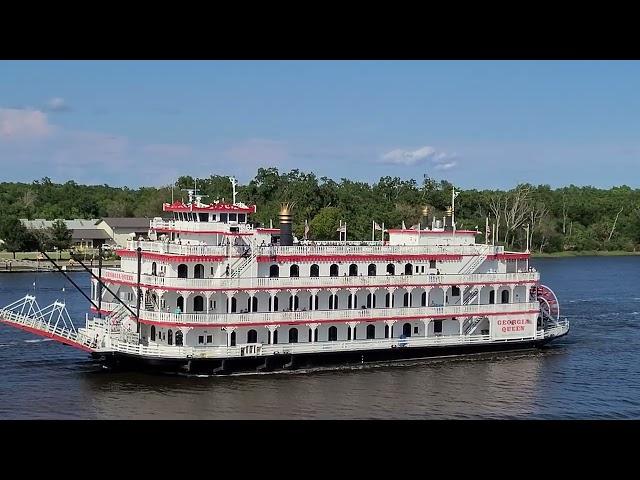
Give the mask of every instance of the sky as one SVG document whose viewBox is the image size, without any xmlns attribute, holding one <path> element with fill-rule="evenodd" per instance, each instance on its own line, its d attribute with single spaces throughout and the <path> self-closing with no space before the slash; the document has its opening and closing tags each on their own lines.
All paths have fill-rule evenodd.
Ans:
<svg viewBox="0 0 640 480">
<path fill-rule="evenodd" d="M 277 167 L 281 172 L 295 168 L 331 178 L 373 182 L 384 176 L 447 179 L 461 188 L 511 188 L 522 182 L 558 187 L 571 184 L 608 188 L 615 185 L 640 186 L 640 61 L 337 61 L 0 61 L 0 181 L 32 181 L 47 176 L 54 181 L 138 187 L 167 185 L 180 176 L 235 175 L 242 184 L 253 178 L 259 167 Z"/>
</svg>

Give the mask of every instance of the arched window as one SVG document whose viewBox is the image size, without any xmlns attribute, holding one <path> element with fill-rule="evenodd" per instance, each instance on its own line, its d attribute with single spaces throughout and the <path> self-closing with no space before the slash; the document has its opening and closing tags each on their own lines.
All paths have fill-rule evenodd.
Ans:
<svg viewBox="0 0 640 480">
<path fill-rule="evenodd" d="M 391 263 L 389 263 L 386 268 L 386 270 L 387 274 L 391 275 L 395 275 L 395 265 Z"/>
<path fill-rule="evenodd" d="M 196 264 L 194 268 L 194 278 L 204 278 L 204 266 L 201 264 Z"/>
<path fill-rule="evenodd" d="M 231 300 L 231 312 L 234 313 L 237 311 L 237 299 L 234 297 L 232 297 Z"/>
<path fill-rule="evenodd" d="M 421 306 L 426 306 L 427 304 L 427 293 L 426 291 L 422 293 L 421 298 Z"/>
<path fill-rule="evenodd" d="M 410 300 L 409 292 L 407 292 L 404 294 L 403 301 L 403 306 L 408 308 Z"/>
<path fill-rule="evenodd" d="M 188 268 L 186 264 L 180 264 L 178 267 L 178 278 L 187 278 L 188 272 Z"/>
<path fill-rule="evenodd" d="M 405 266 L 404 270 L 404 274 L 407 275 L 412 275 L 413 273 L 413 266 L 411 263 L 407 263 Z"/>
<path fill-rule="evenodd" d="M 236 346 L 236 333 L 235 331 L 231 333 L 230 338 L 230 346 Z"/>
<path fill-rule="evenodd" d="M 509 303 L 509 290 L 503 290 L 501 294 L 501 301 L 504 305 L 504 303 Z"/>
<path fill-rule="evenodd" d="M 313 264 L 310 268 L 310 277 L 319 277 L 319 267 L 317 264 Z"/>
<path fill-rule="evenodd" d="M 178 346 L 183 346 L 183 335 L 181 331 L 176 331 L 175 338 L 175 345 Z"/>
<path fill-rule="evenodd" d="M 339 272 L 339 268 L 337 264 L 332 264 L 330 267 L 330 275 L 331 277 L 335 277 L 338 276 Z"/>
<path fill-rule="evenodd" d="M 335 295 L 330 295 L 329 298 L 329 309 L 338 309 L 338 296 L 337 294 Z"/>
<path fill-rule="evenodd" d="M 289 298 L 289 309 L 292 311 L 298 310 L 299 306 L 299 297 L 296 295 L 291 295 Z"/>
<path fill-rule="evenodd" d="M 452 286 L 451 289 L 451 296 L 460 296 L 460 287 L 458 286 Z"/>
<path fill-rule="evenodd" d="M 193 308 L 194 312 L 200 312 L 204 311 L 204 299 L 203 297 L 198 295 L 194 297 L 194 299 Z M 177 335 L 176 337 L 176 342 L 177 340 Z"/>
<path fill-rule="evenodd" d="M 366 332 L 366 338 L 369 339 L 375 339 L 375 325 L 371 324 L 370 323 L 367 327 Z"/>
<path fill-rule="evenodd" d="M 180 295 L 177 299 L 177 308 L 181 311 L 179 312 L 184 313 L 185 309 L 184 308 L 184 298 L 181 296 Z"/>
<path fill-rule="evenodd" d="M 257 343 L 257 331 L 253 329 L 252 329 L 247 332 L 247 343 Z"/>
<path fill-rule="evenodd" d="M 299 266 L 295 264 L 290 266 L 290 277 L 299 277 Z"/>
<path fill-rule="evenodd" d="M 337 341 L 337 329 L 335 326 L 331 326 L 328 330 L 328 341 Z"/>
<path fill-rule="evenodd" d="M 296 328 L 290 328 L 289 331 L 289 343 L 298 343 L 298 329 Z"/>
<path fill-rule="evenodd" d="M 495 304 L 495 290 L 491 289 L 489 292 L 489 304 Z"/>
<path fill-rule="evenodd" d="M 269 274 L 270 278 L 275 278 L 279 277 L 279 266 L 274 264 L 270 266 Z"/>
<path fill-rule="evenodd" d="M 273 339 L 272 343 L 274 344 L 278 344 L 278 331 L 276 328 L 273 333 Z"/>
<path fill-rule="evenodd" d="M 152 265 L 152 274 L 154 277 L 157 273 L 157 266 L 156 262 L 153 262 Z"/>
<path fill-rule="evenodd" d="M 367 308 L 375 308 L 375 306 L 373 303 L 374 298 L 372 294 L 370 292 L 367 296 Z"/>
<path fill-rule="evenodd" d="M 278 307 L 279 301 L 277 296 L 274 296 L 273 299 L 273 311 L 278 311 Z"/>
<path fill-rule="evenodd" d="M 376 276 L 376 265 L 374 264 L 369 264 L 368 269 L 368 276 Z"/>
<path fill-rule="evenodd" d="M 156 329 L 154 325 L 152 325 L 151 328 L 150 335 L 150 339 L 153 341 L 155 341 L 156 337 Z"/>
<path fill-rule="evenodd" d="M 248 303 L 249 307 L 249 311 L 253 312 L 257 312 L 258 310 L 258 300 L 257 296 L 254 296 L 249 298 Z"/>
<path fill-rule="evenodd" d="M 349 267 L 349 276 L 357 276 L 358 274 L 358 266 L 355 264 L 351 264 Z"/>
<path fill-rule="evenodd" d="M 403 326 L 403 336 L 407 337 L 411 337 L 411 324 L 409 323 L 405 323 Z"/>
<path fill-rule="evenodd" d="M 168 345 L 173 345 L 173 334 L 172 330 L 168 330 L 167 335 L 167 341 Z"/>
<path fill-rule="evenodd" d="M 385 324 L 385 338 L 389 338 L 389 325 L 387 324 Z"/>
<path fill-rule="evenodd" d="M 391 295 L 390 293 L 386 293 L 385 298 L 385 307 L 388 308 L 391 306 Z"/>
</svg>

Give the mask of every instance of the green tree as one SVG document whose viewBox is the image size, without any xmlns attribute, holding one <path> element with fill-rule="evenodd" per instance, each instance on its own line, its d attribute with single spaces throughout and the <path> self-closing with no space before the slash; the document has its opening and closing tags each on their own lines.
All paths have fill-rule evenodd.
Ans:
<svg viewBox="0 0 640 480">
<path fill-rule="evenodd" d="M 72 233 L 67 227 L 64 221 L 57 219 L 48 230 L 48 234 L 50 239 L 50 245 L 59 251 L 62 251 L 70 248 L 71 244 L 72 237 Z"/>
<path fill-rule="evenodd" d="M 4 249 L 13 253 L 13 258 L 16 259 L 16 252 L 21 251 L 31 250 L 37 247 L 37 240 L 22 223 L 16 216 L 9 216 L 0 218 L 0 238 L 3 242 L 3 247 Z"/>
</svg>

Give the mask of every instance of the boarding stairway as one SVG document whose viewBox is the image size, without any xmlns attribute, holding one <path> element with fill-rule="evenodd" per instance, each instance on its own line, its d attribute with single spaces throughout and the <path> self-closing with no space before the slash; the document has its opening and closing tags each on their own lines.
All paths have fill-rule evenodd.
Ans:
<svg viewBox="0 0 640 480">
<path fill-rule="evenodd" d="M 0 310 L 0 321 L 31 333 L 49 338 L 85 351 L 93 352 L 97 346 L 97 341 L 78 331 L 71 320 L 64 302 L 57 301 L 43 308 L 38 305 L 35 296 L 31 295 L 26 296 L 8 305 Z"/>
<path fill-rule="evenodd" d="M 249 248 L 243 254 L 240 260 L 236 263 L 237 267 L 232 268 L 231 278 L 240 278 L 247 269 L 254 261 L 258 255 L 258 249 L 253 248 Z"/>
</svg>

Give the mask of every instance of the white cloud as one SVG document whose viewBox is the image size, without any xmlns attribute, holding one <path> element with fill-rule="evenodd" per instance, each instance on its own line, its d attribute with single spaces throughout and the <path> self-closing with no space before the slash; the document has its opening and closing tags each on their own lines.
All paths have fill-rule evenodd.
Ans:
<svg viewBox="0 0 640 480">
<path fill-rule="evenodd" d="M 0 140 L 27 139 L 40 138 L 48 136 L 52 131 L 52 127 L 48 122 L 47 116 L 42 111 L 29 109 L 0 108 Z"/>
<path fill-rule="evenodd" d="M 67 104 L 63 98 L 58 97 L 54 97 L 48 101 L 46 105 L 46 109 L 52 112 L 58 112 L 69 111 L 70 109 L 69 105 Z"/>
<path fill-rule="evenodd" d="M 439 151 L 433 147 L 429 146 L 425 146 L 414 150 L 395 149 L 381 156 L 381 162 L 386 164 L 406 166 L 412 166 L 429 161 L 433 164 L 436 170 L 447 170 L 456 166 L 455 155 Z"/>
</svg>

